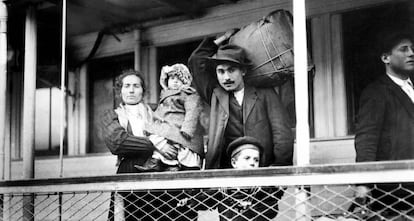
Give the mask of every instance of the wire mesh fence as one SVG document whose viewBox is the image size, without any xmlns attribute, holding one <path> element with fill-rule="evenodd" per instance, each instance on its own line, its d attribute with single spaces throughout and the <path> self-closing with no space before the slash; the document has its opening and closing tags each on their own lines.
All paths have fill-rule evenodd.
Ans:
<svg viewBox="0 0 414 221">
<path fill-rule="evenodd" d="M 232 171 L 226 171 L 220 179 L 221 172 L 209 173 L 202 172 L 180 173 L 154 176 L 113 176 L 108 179 L 104 177 L 93 179 L 84 183 L 77 181 L 69 185 L 66 179 L 57 184 L 45 182 L 27 184 L 3 182 L 0 186 L 1 200 L 1 220 L 158 220 L 314 220 L 318 221 L 335 220 L 367 220 L 371 221 L 388 220 L 400 221 L 407 220 L 414 220 L 414 179 L 411 169 L 405 169 L 401 171 L 385 171 L 391 174 L 401 175 L 401 180 L 377 177 L 382 171 L 367 172 L 378 178 L 367 178 L 358 172 L 336 173 L 325 174 L 323 180 L 317 173 L 299 174 L 290 172 L 280 175 L 271 174 L 273 170 L 243 172 L 241 176 L 228 176 Z M 361 185 L 368 187 L 370 191 L 367 197 L 355 197 Z M 220 181 L 212 178 L 219 174 Z M 355 177 L 345 183 L 347 177 Z M 338 175 L 344 180 L 337 180 Z M 355 184 L 354 180 L 362 180 Z M 208 175 L 203 179 L 203 173 Z"/>
</svg>

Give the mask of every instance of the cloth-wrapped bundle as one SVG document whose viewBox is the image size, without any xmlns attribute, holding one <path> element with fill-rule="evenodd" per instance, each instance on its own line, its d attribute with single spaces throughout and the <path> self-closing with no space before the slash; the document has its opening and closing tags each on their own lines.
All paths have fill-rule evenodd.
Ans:
<svg viewBox="0 0 414 221">
<path fill-rule="evenodd" d="M 258 21 L 250 24 L 242 28 L 230 38 L 229 43 L 237 45 L 245 49 L 248 58 L 252 64 L 251 70 L 245 77 L 245 81 L 251 85 L 259 87 L 268 87 L 279 86 L 286 82 L 288 78 L 293 76 L 294 69 L 293 40 L 293 21 L 291 13 L 285 10 L 276 10 Z M 311 64 L 310 59 L 308 59 L 308 63 Z M 313 65 L 309 65 L 310 70 Z"/>
</svg>

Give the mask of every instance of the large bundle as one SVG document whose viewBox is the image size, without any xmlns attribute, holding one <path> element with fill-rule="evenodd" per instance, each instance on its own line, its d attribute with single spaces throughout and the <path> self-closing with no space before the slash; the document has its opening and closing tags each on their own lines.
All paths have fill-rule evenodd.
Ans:
<svg viewBox="0 0 414 221">
<path fill-rule="evenodd" d="M 245 77 L 245 81 L 252 85 L 260 87 L 269 87 L 282 85 L 289 77 L 293 76 L 294 55 L 293 54 L 293 29 L 292 16 L 289 11 L 283 10 L 278 10 L 271 13 L 260 20 L 244 27 L 234 35 L 230 39 L 229 43 L 238 45 L 246 50 L 247 56 L 252 63 L 252 70 Z"/>
</svg>

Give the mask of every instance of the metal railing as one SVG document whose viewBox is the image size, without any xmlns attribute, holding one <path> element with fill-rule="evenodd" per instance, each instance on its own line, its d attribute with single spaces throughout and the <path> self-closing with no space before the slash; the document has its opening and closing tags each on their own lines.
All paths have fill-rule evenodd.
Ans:
<svg viewBox="0 0 414 221">
<path fill-rule="evenodd" d="M 410 220 L 414 220 L 414 161 L 398 161 L 394 162 L 350 164 L 297 167 L 262 168 L 251 170 L 213 170 L 169 173 L 126 174 L 110 176 L 6 181 L 0 182 L 1 206 L 1 220 L 198 220 L 269 220 Z M 368 185 L 372 190 L 368 198 L 355 198 L 355 190 L 359 184 Z"/>
</svg>

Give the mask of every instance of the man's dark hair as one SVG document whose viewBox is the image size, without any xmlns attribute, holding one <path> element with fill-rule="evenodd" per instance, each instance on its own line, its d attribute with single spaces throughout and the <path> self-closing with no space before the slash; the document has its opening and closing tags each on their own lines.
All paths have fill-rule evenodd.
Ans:
<svg viewBox="0 0 414 221">
<path fill-rule="evenodd" d="M 407 39 L 408 40 L 412 41 L 414 43 L 413 39 L 413 35 L 411 33 L 404 31 L 396 31 L 388 34 L 384 34 L 382 38 L 381 37 L 380 50 L 380 55 L 388 53 L 390 53 L 393 48 L 403 40 Z"/>
<path fill-rule="evenodd" d="M 142 72 L 136 70 L 130 69 L 129 69 L 122 71 L 122 73 L 116 78 L 115 83 L 115 89 L 120 92 L 123 84 L 123 79 L 128 76 L 132 75 L 136 76 L 140 79 L 141 83 L 141 87 L 143 88 L 143 93 L 147 92 L 146 91 L 146 87 Z"/>
</svg>

